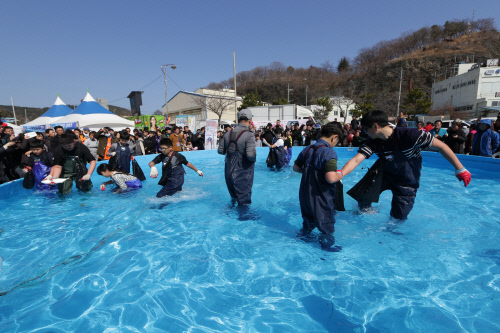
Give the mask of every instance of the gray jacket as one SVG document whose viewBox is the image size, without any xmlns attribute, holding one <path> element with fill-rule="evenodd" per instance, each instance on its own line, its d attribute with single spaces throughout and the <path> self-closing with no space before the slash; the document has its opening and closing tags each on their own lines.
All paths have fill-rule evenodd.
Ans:
<svg viewBox="0 0 500 333">
<path fill-rule="evenodd" d="M 236 134 L 243 130 L 247 130 L 241 136 L 237 143 L 239 151 L 250 161 L 256 161 L 256 152 L 255 137 L 252 132 L 250 132 L 248 127 L 240 124 L 237 124 L 233 129 L 233 137 L 235 140 L 237 136 Z M 218 153 L 225 155 L 228 149 L 228 145 L 230 140 L 230 135 L 231 131 L 226 132 L 223 137 L 219 145 Z M 231 152 L 235 152 L 235 145 L 232 144 L 229 148 Z"/>
</svg>

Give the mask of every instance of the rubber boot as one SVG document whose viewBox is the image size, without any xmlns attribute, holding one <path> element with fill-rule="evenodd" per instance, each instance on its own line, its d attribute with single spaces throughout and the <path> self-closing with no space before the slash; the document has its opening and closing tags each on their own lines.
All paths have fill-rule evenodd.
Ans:
<svg viewBox="0 0 500 333">
<path fill-rule="evenodd" d="M 343 249 L 342 248 L 341 246 L 335 245 L 335 239 L 333 235 L 326 234 L 322 233 L 319 237 L 319 242 L 321 246 L 321 249 L 330 252 L 339 252 Z"/>
</svg>

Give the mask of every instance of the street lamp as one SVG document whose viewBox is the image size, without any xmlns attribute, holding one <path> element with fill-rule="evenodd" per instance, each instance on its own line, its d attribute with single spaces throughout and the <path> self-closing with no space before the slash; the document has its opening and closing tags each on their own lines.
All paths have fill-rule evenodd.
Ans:
<svg viewBox="0 0 500 333">
<path fill-rule="evenodd" d="M 161 69 L 164 75 L 165 91 L 165 99 L 166 115 L 168 120 L 168 107 L 167 90 L 167 76 L 166 71 L 168 66 L 170 66 L 171 69 L 176 69 L 176 66 L 173 64 L 166 64 L 161 66 Z"/>
</svg>

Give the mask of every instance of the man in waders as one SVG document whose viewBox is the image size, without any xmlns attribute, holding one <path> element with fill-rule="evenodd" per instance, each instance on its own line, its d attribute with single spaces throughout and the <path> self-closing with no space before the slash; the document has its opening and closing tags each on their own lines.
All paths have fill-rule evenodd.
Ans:
<svg viewBox="0 0 500 333">
<path fill-rule="evenodd" d="M 74 134 L 70 133 L 63 133 L 59 139 L 59 146 L 55 149 L 52 152 L 54 159 L 54 164 L 49 175 L 45 179 L 50 180 L 54 178 L 68 178 L 65 182 L 58 184 L 59 193 L 63 194 L 70 193 L 73 185 L 73 181 L 75 181 L 78 190 L 85 192 L 90 192 L 92 185 L 90 178 L 95 168 L 96 164 L 95 159 L 88 148 L 82 144 Z M 90 163 L 89 169 L 86 168 L 86 163 Z"/>
<path fill-rule="evenodd" d="M 232 200 L 236 200 L 239 206 L 247 206 L 251 204 L 251 198 L 254 175 L 254 167 L 256 158 L 255 139 L 254 135 L 248 130 L 251 124 L 252 114 L 251 110 L 245 109 L 239 112 L 238 119 L 238 124 L 232 129 L 224 135 L 223 139 L 219 145 L 218 152 L 220 154 L 226 155 L 225 164 L 225 178 L 227 187 Z"/>
</svg>

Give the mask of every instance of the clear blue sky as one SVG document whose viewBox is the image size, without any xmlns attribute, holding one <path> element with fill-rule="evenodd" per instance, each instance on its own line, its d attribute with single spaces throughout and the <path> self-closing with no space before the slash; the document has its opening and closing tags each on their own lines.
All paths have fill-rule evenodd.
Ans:
<svg viewBox="0 0 500 333">
<path fill-rule="evenodd" d="M 327 60 L 336 65 L 342 56 L 353 58 L 361 48 L 371 46 L 380 41 L 398 37 L 404 32 L 435 24 L 443 25 L 446 20 L 469 18 L 476 9 L 476 18 L 495 17 L 500 9 L 500 0 L 461 1 L 435 0 L 407 1 L 403 0 L 327 1 L 86 1 L 2 1 L 0 9 L 0 25 L 2 48 L 0 59 L 0 104 L 9 105 L 12 95 L 16 106 L 48 107 L 52 105 L 58 93 L 67 104 L 79 104 L 88 89 L 95 98 L 106 98 L 111 102 L 128 95 L 130 91 L 140 89 L 162 74 L 160 68 L 163 63 L 174 63 L 178 69 L 168 71 L 168 99 L 180 90 L 192 91 L 213 81 L 218 82 L 233 76 L 232 52 L 236 51 L 236 70 L 242 71 L 279 61 L 288 66 L 298 67 L 319 66 Z M 164 104 L 164 84 L 162 78 L 144 89 L 142 113 L 152 113 Z M 121 99 L 111 104 L 129 108 L 128 99 Z"/>
</svg>

